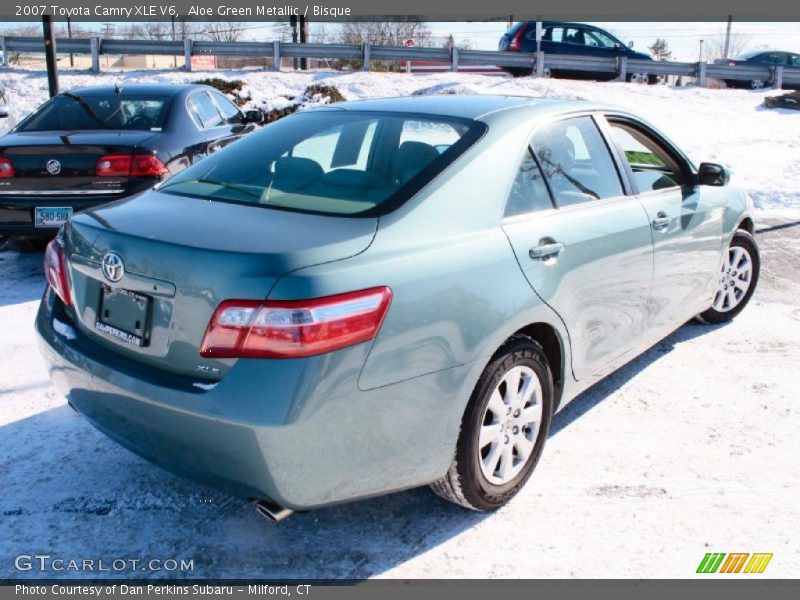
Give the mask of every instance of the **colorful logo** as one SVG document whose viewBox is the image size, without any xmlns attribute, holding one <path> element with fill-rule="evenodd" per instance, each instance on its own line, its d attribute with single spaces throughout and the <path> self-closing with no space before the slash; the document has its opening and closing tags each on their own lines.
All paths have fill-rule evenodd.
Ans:
<svg viewBox="0 0 800 600">
<path fill-rule="evenodd" d="M 706 553 L 704 557 L 697 568 L 696 572 L 705 574 L 724 573 L 728 574 L 735 573 L 755 574 L 764 572 L 773 556 L 773 553 Z"/>
</svg>

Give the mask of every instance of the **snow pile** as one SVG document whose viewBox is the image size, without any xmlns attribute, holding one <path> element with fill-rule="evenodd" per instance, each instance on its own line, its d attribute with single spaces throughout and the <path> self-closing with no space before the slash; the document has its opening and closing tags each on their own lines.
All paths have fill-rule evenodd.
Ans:
<svg viewBox="0 0 800 600">
<path fill-rule="evenodd" d="M 315 71 L 282 73 L 246 69 L 242 70 L 186 73 L 178 71 L 133 71 L 95 75 L 80 71 L 63 71 L 60 77 L 62 89 L 104 84 L 143 82 L 186 82 L 208 77 L 244 81 L 245 85 L 239 93 L 242 100 L 249 98 L 244 108 L 283 111 L 297 105 L 309 85 L 335 86 L 346 100 L 427 94 L 469 93 L 522 95 L 577 100 L 590 100 L 619 105 L 645 117 L 676 142 L 695 162 L 712 161 L 728 165 L 733 170 L 733 181 L 748 190 L 759 209 L 800 208 L 800 191 L 796 183 L 800 173 L 800 113 L 784 109 L 769 110 L 763 100 L 779 91 L 717 90 L 690 87 L 646 86 L 632 84 L 525 78 L 514 79 L 504 76 L 459 73 L 397 74 L 356 72 L 348 74 Z M 47 82 L 44 72 L 16 70 L 3 73 L 3 80 L 21 117 L 47 99 Z M 305 102 L 326 102 L 327 94 L 304 98 Z"/>
</svg>

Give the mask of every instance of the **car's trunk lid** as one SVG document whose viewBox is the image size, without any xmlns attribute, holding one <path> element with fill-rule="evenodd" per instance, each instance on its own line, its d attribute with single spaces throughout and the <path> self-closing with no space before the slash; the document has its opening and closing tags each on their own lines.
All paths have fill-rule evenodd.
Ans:
<svg viewBox="0 0 800 600">
<path fill-rule="evenodd" d="M 151 191 L 136 198 L 86 212 L 74 217 L 67 230 L 66 253 L 72 282 L 75 317 L 85 335 L 113 352 L 165 371 L 200 379 L 220 379 L 235 361 L 201 358 L 199 348 L 206 328 L 216 307 L 226 299 L 264 299 L 277 279 L 284 274 L 304 266 L 340 260 L 362 252 L 371 243 L 377 224 L 377 219 L 328 217 L 206 200 Z M 124 274 L 118 283 L 110 281 L 102 269 L 103 257 L 114 252 L 124 264 Z M 115 290 L 135 292 L 126 298 Z M 127 339 L 112 329 L 134 335 Z"/>
<path fill-rule="evenodd" d="M 24 132 L 11 134 L 0 139 L 0 154 L 9 159 L 14 166 L 14 177 L 0 180 L 0 190 L 6 194 L 18 193 L 23 194 L 34 192 L 38 195 L 93 194 L 122 193 L 129 182 L 129 177 L 100 177 L 96 175 L 96 166 L 99 159 L 107 155 L 132 154 L 156 133 L 149 131 L 76 131 L 72 132 Z"/>
</svg>

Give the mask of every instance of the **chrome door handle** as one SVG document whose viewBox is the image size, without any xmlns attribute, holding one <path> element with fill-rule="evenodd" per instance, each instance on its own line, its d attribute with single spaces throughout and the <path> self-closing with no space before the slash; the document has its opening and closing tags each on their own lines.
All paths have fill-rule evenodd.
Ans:
<svg viewBox="0 0 800 600">
<path fill-rule="evenodd" d="M 662 230 L 668 227 L 672 219 L 662 212 L 659 212 L 656 217 L 652 220 L 651 225 L 653 229 L 658 230 Z"/>
<path fill-rule="evenodd" d="M 543 244 L 534 247 L 529 250 L 529 257 L 532 259 L 544 259 L 558 254 L 565 249 L 565 244 L 558 242 Z"/>
</svg>

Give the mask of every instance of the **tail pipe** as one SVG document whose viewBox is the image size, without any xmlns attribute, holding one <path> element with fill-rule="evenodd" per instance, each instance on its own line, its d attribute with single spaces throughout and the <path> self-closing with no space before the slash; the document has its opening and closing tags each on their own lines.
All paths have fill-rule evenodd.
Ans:
<svg viewBox="0 0 800 600">
<path fill-rule="evenodd" d="M 281 506 L 274 502 L 267 500 L 260 500 L 255 503 L 257 513 L 274 522 L 279 522 L 287 518 L 293 514 L 292 510 Z"/>
</svg>

